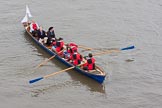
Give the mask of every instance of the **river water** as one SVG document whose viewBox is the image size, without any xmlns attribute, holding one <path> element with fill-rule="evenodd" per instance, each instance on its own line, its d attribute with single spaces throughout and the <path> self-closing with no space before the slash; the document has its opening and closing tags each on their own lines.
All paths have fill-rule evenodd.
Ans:
<svg viewBox="0 0 162 108">
<path fill-rule="evenodd" d="M 1 26 L 0 31 L 1 35 L 0 44 L 1 48 L 0 53 L 0 108 L 80 108 L 161 108 L 162 104 L 162 54 L 162 35 L 162 0 L 36 0 L 2 0 L 0 4 L 0 22 Z M 106 79 L 102 85 L 72 70 L 49 78 L 33 84 L 29 84 L 28 81 L 35 78 L 49 74 L 53 72 L 68 68 L 56 60 L 50 61 L 46 65 L 36 69 L 35 68 L 38 64 L 50 57 L 31 40 L 25 32 L 23 27 L 20 23 L 25 14 L 25 6 L 27 3 L 34 18 L 46 31 L 51 26 L 55 26 L 55 32 L 57 37 L 63 37 L 66 42 L 74 42 L 79 45 L 83 45 L 94 48 L 108 49 L 111 48 L 122 48 L 131 45 L 135 45 L 135 49 L 127 51 L 122 51 L 118 53 L 96 56 L 97 64 L 101 66 L 107 74 Z M 91 51 L 94 53 L 98 51 Z M 89 52 L 84 52 L 85 54 Z"/>
</svg>

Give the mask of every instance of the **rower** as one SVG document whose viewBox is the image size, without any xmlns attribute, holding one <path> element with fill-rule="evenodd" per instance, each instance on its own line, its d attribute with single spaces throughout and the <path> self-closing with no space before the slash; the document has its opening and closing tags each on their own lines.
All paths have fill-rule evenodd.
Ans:
<svg viewBox="0 0 162 108">
<path fill-rule="evenodd" d="M 78 45 L 74 43 L 70 42 L 72 43 L 69 43 L 69 45 L 73 52 L 74 52 L 74 50 L 78 51 L 77 47 L 78 49 Z"/>
<path fill-rule="evenodd" d="M 75 49 L 77 53 L 78 51 L 77 47 L 78 47 L 76 44 L 71 42 L 72 43 L 67 44 L 66 47 L 66 51 L 64 51 L 64 57 L 65 59 L 69 59 L 74 53 L 74 51 Z"/>
<path fill-rule="evenodd" d="M 96 61 L 91 52 L 90 54 L 89 52 L 88 57 L 85 57 L 86 61 L 87 62 L 83 65 L 83 69 L 86 70 L 94 70 L 95 68 L 95 61 Z"/>
<path fill-rule="evenodd" d="M 60 53 L 60 55 L 64 54 L 59 52 L 61 51 L 64 49 L 64 45 L 63 38 L 59 38 L 57 42 L 56 43 L 56 47 L 55 51 L 58 53 Z"/>
<path fill-rule="evenodd" d="M 70 56 L 70 61 L 71 59 L 74 66 L 75 64 L 75 66 L 80 64 L 82 60 L 83 60 L 82 55 L 81 55 L 75 50 L 74 49 L 74 54 Z"/>
</svg>

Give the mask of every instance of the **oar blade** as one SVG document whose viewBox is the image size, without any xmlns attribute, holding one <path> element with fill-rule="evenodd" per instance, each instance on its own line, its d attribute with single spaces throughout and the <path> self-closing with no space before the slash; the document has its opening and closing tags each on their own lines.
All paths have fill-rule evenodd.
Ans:
<svg viewBox="0 0 162 108">
<path fill-rule="evenodd" d="M 136 47 L 134 46 L 130 46 L 125 48 L 119 49 L 121 50 L 125 50 L 134 49 Z"/>
<path fill-rule="evenodd" d="M 41 78 L 37 78 L 29 81 L 30 84 L 34 83 L 43 79 L 43 77 L 39 77 Z"/>
</svg>

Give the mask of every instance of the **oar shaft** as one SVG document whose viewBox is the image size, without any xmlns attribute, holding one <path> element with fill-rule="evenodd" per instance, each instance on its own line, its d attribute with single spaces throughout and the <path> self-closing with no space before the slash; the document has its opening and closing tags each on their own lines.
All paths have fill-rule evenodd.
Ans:
<svg viewBox="0 0 162 108">
<path fill-rule="evenodd" d="M 92 56 L 96 56 L 106 54 L 110 53 L 119 52 L 121 50 L 108 50 L 110 51 L 105 51 L 98 53 L 97 53 Z"/>
<path fill-rule="evenodd" d="M 75 68 L 75 67 L 83 65 L 84 63 L 80 64 L 76 66 L 73 66 L 60 71 L 56 72 L 54 72 L 45 76 L 34 79 L 29 81 L 30 84 L 37 82 L 45 78 L 47 78 L 55 75 L 69 70 Z"/>
<path fill-rule="evenodd" d="M 82 48 L 86 50 L 93 50 L 93 48 L 91 48 L 79 45 L 78 47 Z"/>
<path fill-rule="evenodd" d="M 38 68 L 43 65 L 45 64 L 56 56 L 57 55 L 53 55 L 53 56 L 44 61 L 37 66 L 36 68 Z M 58 52 L 58 54 L 59 54 L 65 50 L 60 50 L 62 51 Z"/>
<path fill-rule="evenodd" d="M 53 56 L 39 64 L 36 68 L 39 68 L 40 66 L 45 64 L 56 56 L 57 55 L 53 55 Z"/>
<path fill-rule="evenodd" d="M 69 68 L 56 72 L 52 72 L 54 73 L 44 76 L 43 78 L 47 78 L 52 76 L 66 71 L 72 69 L 76 67 L 74 66 Z"/>
<path fill-rule="evenodd" d="M 72 69 L 78 66 L 80 66 L 84 64 L 83 62 L 82 64 L 78 64 L 80 65 L 70 67 L 63 70 L 57 71 L 59 72 L 54 72 L 43 77 L 43 78 L 47 78 L 55 75 L 61 73 Z"/>
<path fill-rule="evenodd" d="M 94 54 L 94 56 L 96 56 L 104 54 L 113 53 L 122 51 L 127 50 L 134 49 L 136 47 L 134 46 L 130 46 L 125 48 L 119 49 L 109 50 L 103 51 L 99 53 Z"/>
</svg>

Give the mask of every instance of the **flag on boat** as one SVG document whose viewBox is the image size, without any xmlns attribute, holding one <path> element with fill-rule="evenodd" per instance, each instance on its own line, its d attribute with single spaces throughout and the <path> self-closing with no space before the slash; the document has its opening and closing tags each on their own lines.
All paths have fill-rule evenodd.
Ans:
<svg viewBox="0 0 162 108">
<path fill-rule="evenodd" d="M 26 14 L 24 18 L 22 19 L 21 23 L 24 23 L 28 21 L 28 18 L 31 18 L 32 16 L 29 9 L 28 5 L 26 5 Z"/>
<path fill-rule="evenodd" d="M 24 23 L 28 21 L 28 18 L 27 13 L 23 19 L 22 19 L 21 23 Z"/>
<path fill-rule="evenodd" d="M 28 17 L 31 18 L 32 16 L 29 9 L 28 5 L 26 5 L 26 14 L 28 14 Z"/>
</svg>

